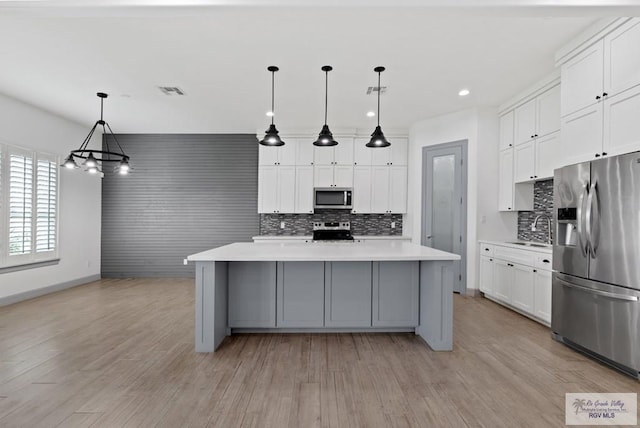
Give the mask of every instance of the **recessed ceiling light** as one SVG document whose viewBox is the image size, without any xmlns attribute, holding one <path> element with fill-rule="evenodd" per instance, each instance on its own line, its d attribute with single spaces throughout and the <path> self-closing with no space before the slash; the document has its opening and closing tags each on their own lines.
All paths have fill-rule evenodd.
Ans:
<svg viewBox="0 0 640 428">
<path fill-rule="evenodd" d="M 272 117 L 274 116 L 274 112 L 272 111 L 268 111 L 267 113 L 266 111 L 266 116 L 271 117 Z"/>
<path fill-rule="evenodd" d="M 458 95 L 461 96 L 466 96 L 470 94 L 470 91 L 467 89 L 463 89 L 459 91 Z"/>
<path fill-rule="evenodd" d="M 366 113 L 367 117 L 373 117 L 375 116 L 375 112 L 371 111 L 370 111 Z"/>
</svg>

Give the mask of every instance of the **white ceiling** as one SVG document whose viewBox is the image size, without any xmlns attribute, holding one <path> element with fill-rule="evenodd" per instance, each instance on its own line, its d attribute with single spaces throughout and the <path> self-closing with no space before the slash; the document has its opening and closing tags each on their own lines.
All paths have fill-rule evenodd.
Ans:
<svg viewBox="0 0 640 428">
<path fill-rule="evenodd" d="M 553 70 L 554 52 L 597 18 L 593 11 L 554 18 L 552 9 L 494 15 L 466 9 L 422 7 L 384 7 L 384 0 L 375 7 L 260 7 L 253 5 L 238 7 L 201 6 L 207 1 L 191 1 L 200 7 L 111 7 L 104 1 L 92 8 L 76 8 L 78 1 L 59 2 L 58 7 L 49 7 L 42 2 L 23 8 L 0 0 L 0 92 L 33 104 L 90 126 L 98 117 L 99 107 L 96 91 L 109 92 L 104 115 L 117 133 L 220 133 L 253 132 L 268 125 L 270 76 L 265 67 L 274 64 L 282 69 L 276 75 L 276 123 L 279 128 L 320 128 L 323 121 L 324 77 L 320 67 L 326 63 L 335 67 L 329 76 L 329 123 L 332 128 L 372 128 L 376 119 L 366 117 L 366 112 L 375 109 L 375 96 L 366 96 L 366 88 L 377 83 L 373 67 L 382 64 L 388 68 L 381 78 L 388 91 L 382 98 L 382 124 L 384 128 L 407 128 L 418 120 L 473 106 L 498 105 Z M 157 85 L 178 86 L 188 94 L 183 97 L 170 97 L 159 92 Z M 459 98 L 457 92 L 466 87 L 472 91 L 467 98 Z"/>
</svg>

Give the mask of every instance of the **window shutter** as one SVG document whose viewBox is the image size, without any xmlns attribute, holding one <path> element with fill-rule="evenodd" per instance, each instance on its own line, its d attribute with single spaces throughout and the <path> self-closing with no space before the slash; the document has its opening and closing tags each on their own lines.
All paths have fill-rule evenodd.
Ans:
<svg viewBox="0 0 640 428">
<path fill-rule="evenodd" d="M 33 158 L 29 155 L 12 154 L 11 152 L 9 162 L 9 256 L 11 256 L 31 253 L 32 247 L 32 227 L 33 205 Z"/>
<path fill-rule="evenodd" d="M 56 236 L 57 226 L 56 222 L 57 202 L 57 163 L 49 160 L 39 158 L 37 162 L 36 180 L 36 220 L 35 224 L 36 232 L 35 248 L 36 252 L 54 251 L 56 248 Z"/>
</svg>

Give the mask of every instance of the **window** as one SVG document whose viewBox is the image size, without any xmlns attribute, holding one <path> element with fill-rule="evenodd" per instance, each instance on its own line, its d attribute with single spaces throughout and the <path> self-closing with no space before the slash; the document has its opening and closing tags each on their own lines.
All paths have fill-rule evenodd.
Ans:
<svg viewBox="0 0 640 428">
<path fill-rule="evenodd" d="M 0 145 L 0 228 L 3 232 L 0 247 L 0 267 L 14 266 L 56 259 L 58 255 L 57 237 L 58 221 L 58 160 L 56 156 L 27 150 L 7 145 Z"/>
</svg>

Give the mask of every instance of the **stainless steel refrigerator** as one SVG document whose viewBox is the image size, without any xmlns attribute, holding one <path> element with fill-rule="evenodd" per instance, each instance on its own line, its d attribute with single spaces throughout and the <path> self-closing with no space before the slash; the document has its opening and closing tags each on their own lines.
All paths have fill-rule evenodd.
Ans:
<svg viewBox="0 0 640 428">
<path fill-rule="evenodd" d="M 552 308 L 552 329 L 554 338 L 578 350 L 589 354 L 635 377 L 640 374 L 640 152 L 569 166 L 556 170 L 554 176 L 554 217 L 556 221 L 553 255 Z"/>
</svg>

